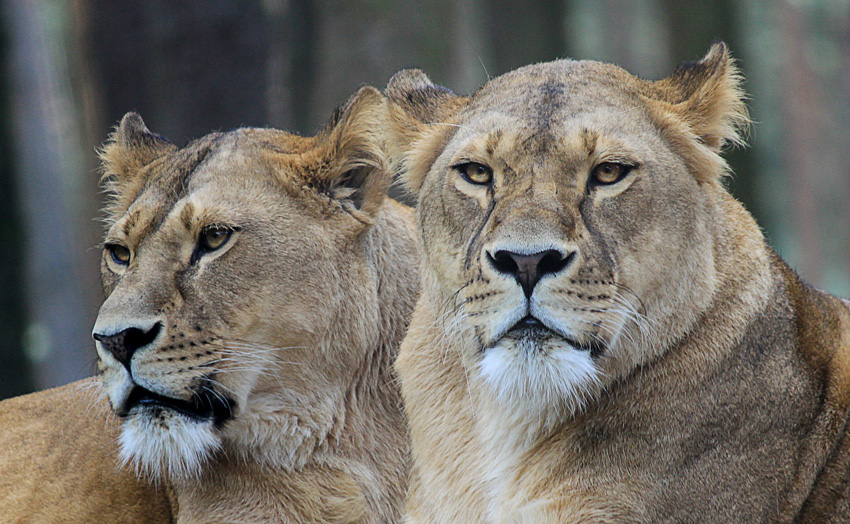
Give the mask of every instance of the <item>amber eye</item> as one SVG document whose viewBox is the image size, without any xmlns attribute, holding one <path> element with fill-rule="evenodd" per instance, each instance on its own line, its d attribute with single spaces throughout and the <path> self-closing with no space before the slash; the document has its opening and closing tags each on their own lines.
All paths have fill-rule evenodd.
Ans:
<svg viewBox="0 0 850 524">
<path fill-rule="evenodd" d="M 129 249 L 119 244 L 108 244 L 104 247 L 114 262 L 117 264 L 125 266 L 129 264 L 131 257 L 131 253 Z"/>
<path fill-rule="evenodd" d="M 603 162 L 595 167 L 592 172 L 592 182 L 599 185 L 610 185 L 619 181 L 627 175 L 634 167 L 625 164 L 610 162 Z"/>
<path fill-rule="evenodd" d="M 475 162 L 467 162 L 452 166 L 452 168 L 458 171 L 463 179 L 471 183 L 481 185 L 485 185 L 491 183 L 493 174 L 490 168 L 482 164 Z"/>
<path fill-rule="evenodd" d="M 198 246 L 201 251 L 207 252 L 214 251 L 222 247 L 229 239 L 233 231 L 233 229 L 216 226 L 211 226 L 203 229 L 200 236 Z"/>
<path fill-rule="evenodd" d="M 241 231 L 238 227 L 213 226 L 204 227 L 201 231 L 196 248 L 192 254 L 190 261 L 191 264 L 195 264 L 206 254 L 220 249 L 227 244 L 235 231 Z"/>
</svg>

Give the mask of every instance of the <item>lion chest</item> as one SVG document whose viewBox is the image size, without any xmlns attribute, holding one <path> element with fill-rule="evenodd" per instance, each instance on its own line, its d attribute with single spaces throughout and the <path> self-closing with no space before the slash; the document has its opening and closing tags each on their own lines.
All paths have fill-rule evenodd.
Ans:
<svg viewBox="0 0 850 524">
<path fill-rule="evenodd" d="M 492 438 L 491 453 L 481 467 L 486 468 L 488 523 L 497 524 L 520 522 L 541 523 L 581 522 L 606 523 L 630 523 L 646 522 L 642 499 L 647 487 L 628 459 L 611 460 L 616 454 L 585 455 L 581 453 L 582 448 L 574 432 L 568 431 L 553 440 L 540 440 L 527 443 L 510 442 L 507 438 L 500 439 L 506 449 L 498 450 Z"/>
</svg>

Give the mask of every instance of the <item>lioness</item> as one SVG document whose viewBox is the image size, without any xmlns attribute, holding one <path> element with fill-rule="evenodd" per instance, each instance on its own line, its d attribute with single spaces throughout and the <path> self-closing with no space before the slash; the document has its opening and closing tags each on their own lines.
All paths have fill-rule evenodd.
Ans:
<svg viewBox="0 0 850 524">
<path fill-rule="evenodd" d="M 392 178 L 383 166 L 374 133 L 383 95 L 364 87 L 318 137 L 305 138 L 270 129 L 245 129 L 209 135 L 180 150 L 147 129 L 137 114 L 126 115 L 102 154 L 107 187 L 112 196 L 101 265 L 106 298 L 93 329 L 103 384 L 95 389 L 90 381 L 5 402 L 0 406 L 0 521 L 67 522 L 395 522 L 406 485 L 408 454 L 405 424 L 391 365 L 418 292 L 417 251 L 411 210 L 383 196 Z M 105 396 L 118 417 L 109 419 Z M 116 458 L 128 466 L 120 470 Z"/>
<path fill-rule="evenodd" d="M 719 154 L 725 143 L 738 143 L 747 119 L 738 73 L 724 44 L 715 44 L 702 60 L 682 65 L 670 77 L 654 82 L 641 80 L 610 64 L 565 60 L 528 66 L 491 80 L 469 98 L 455 95 L 416 70 L 399 72 L 388 85 L 388 143 L 409 188 L 418 198 L 417 219 L 423 251 L 422 292 L 397 362 L 413 444 L 414 466 L 406 509 L 407 523 L 738 522 L 850 522 L 850 443 L 846 430 L 850 385 L 850 311 L 839 299 L 805 285 L 768 246 L 753 219 L 722 185 L 727 166 Z"/>
</svg>

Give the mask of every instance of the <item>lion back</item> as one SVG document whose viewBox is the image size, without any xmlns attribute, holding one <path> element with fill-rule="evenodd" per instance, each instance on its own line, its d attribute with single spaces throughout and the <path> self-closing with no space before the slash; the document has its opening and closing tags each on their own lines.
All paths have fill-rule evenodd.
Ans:
<svg viewBox="0 0 850 524">
<path fill-rule="evenodd" d="M 116 461 L 117 451 L 118 422 L 110 412 L 105 397 L 98 393 L 96 379 L 87 379 L 61 387 L 3 401 L 0 405 L 0 498 L 0 521 L 20 523 L 98 522 L 121 523 L 171 523 L 171 508 L 166 492 L 137 479 L 132 471 L 119 468 Z"/>
</svg>

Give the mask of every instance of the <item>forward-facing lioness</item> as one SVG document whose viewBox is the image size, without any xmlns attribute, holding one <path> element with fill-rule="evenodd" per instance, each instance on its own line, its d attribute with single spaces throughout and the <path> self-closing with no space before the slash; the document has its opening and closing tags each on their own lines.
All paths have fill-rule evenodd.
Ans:
<svg viewBox="0 0 850 524">
<path fill-rule="evenodd" d="M 839 299 L 807 286 L 770 250 L 754 221 L 721 185 L 727 167 L 719 154 L 724 143 L 739 141 L 739 130 L 747 121 L 738 74 L 723 44 L 716 44 L 702 61 L 683 65 L 668 78 L 655 82 L 643 81 L 610 64 L 564 60 L 525 67 L 492 80 L 467 99 L 433 84 L 420 71 L 402 71 L 388 84 L 389 140 L 409 188 L 418 197 L 417 218 L 423 252 L 423 290 L 397 362 L 413 443 L 414 465 L 406 511 L 408 523 L 850 522 L 850 442 L 845 428 L 850 397 L 850 311 Z"/>
<path fill-rule="evenodd" d="M 106 298 L 94 328 L 102 375 L 101 394 L 77 384 L 0 404 L 0 522 L 207 522 L 388 523 L 397 520 L 407 476 L 407 439 L 400 399 L 391 366 L 418 291 L 417 254 L 411 210 L 383 196 L 390 182 L 374 139 L 375 119 L 382 107 L 381 93 L 364 87 L 318 137 L 304 138 L 269 129 L 245 129 L 209 135 L 180 150 L 148 131 L 137 114 L 126 115 L 102 155 L 108 191 L 112 194 L 102 265 Z M 106 396 L 121 423 L 106 418 Z M 119 470 L 115 454 L 128 465 Z"/>
</svg>

